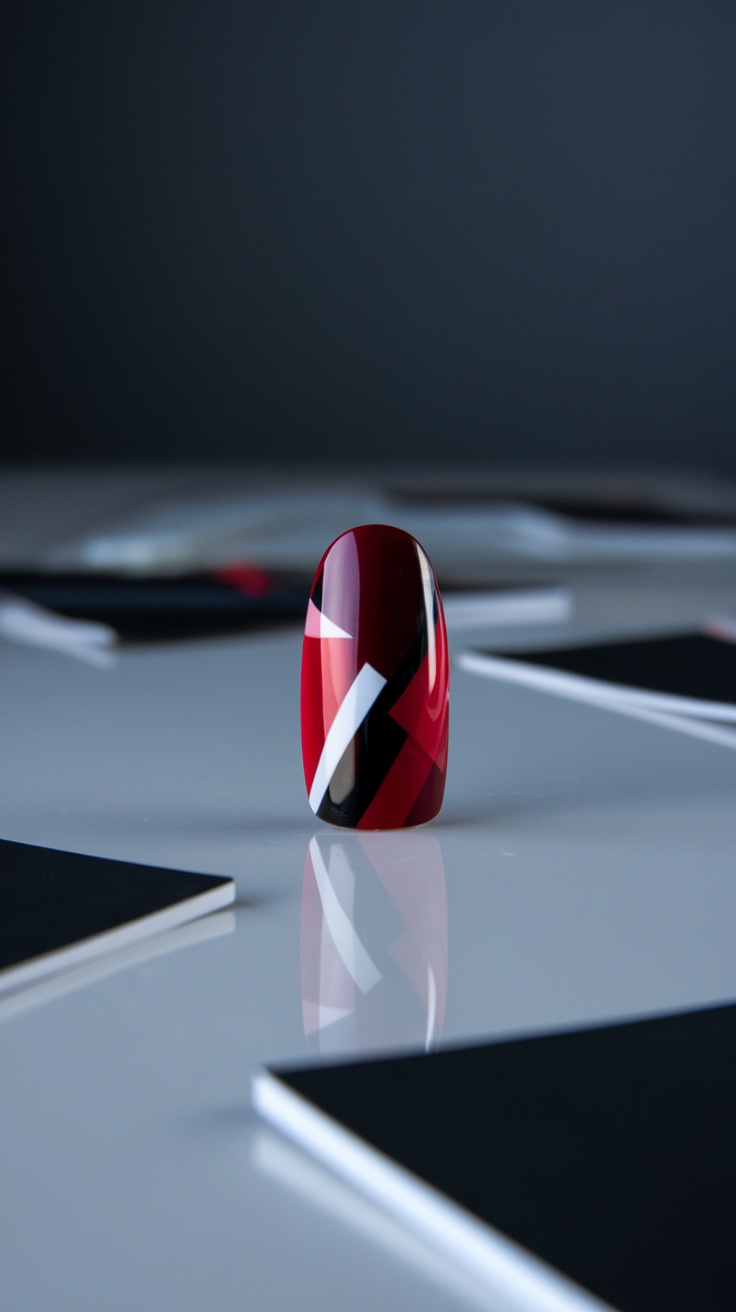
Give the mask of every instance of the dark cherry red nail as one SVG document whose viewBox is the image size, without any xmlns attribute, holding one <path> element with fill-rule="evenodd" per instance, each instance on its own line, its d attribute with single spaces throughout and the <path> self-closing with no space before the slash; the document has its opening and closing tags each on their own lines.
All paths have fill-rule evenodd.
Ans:
<svg viewBox="0 0 736 1312">
<path fill-rule="evenodd" d="M 414 537 L 395 527 L 367 524 L 344 533 L 328 548 L 316 572 L 308 608 L 302 658 L 301 715 L 303 757 L 310 806 L 321 819 L 338 826 L 361 829 L 394 829 L 422 824 L 436 816 L 443 800 L 447 760 L 449 667 L 446 632 L 441 600 L 430 561 Z"/>
</svg>

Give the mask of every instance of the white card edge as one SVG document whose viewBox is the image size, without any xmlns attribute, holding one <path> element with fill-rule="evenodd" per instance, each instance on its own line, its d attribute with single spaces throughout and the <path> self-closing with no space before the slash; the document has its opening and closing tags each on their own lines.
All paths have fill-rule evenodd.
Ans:
<svg viewBox="0 0 736 1312">
<path fill-rule="evenodd" d="M 443 607 L 448 631 L 488 627 L 504 627 L 524 624 L 545 623 L 561 623 L 570 619 L 574 611 L 574 599 L 569 589 L 545 588 L 525 589 L 520 587 L 496 592 L 451 590 L 442 593 Z"/>
<path fill-rule="evenodd" d="M 127 922 L 123 925 L 86 938 L 71 945 L 60 948 L 6 968 L 0 972 L 0 994 L 19 988 L 57 972 L 131 945 L 151 936 L 176 927 L 230 905 L 235 901 L 236 891 L 235 882 L 227 877 L 226 882 L 150 914 Z"/>
<path fill-rule="evenodd" d="M 514 1309 L 538 1312 L 608 1312 L 610 1307 L 483 1222 L 309 1103 L 266 1069 L 252 1076 L 252 1099 L 255 1110 L 268 1122 L 336 1172 L 358 1190 L 389 1209 L 404 1224 L 443 1251 Z"/>
<path fill-rule="evenodd" d="M 468 673 L 514 683 L 612 709 L 625 708 L 722 723 L 736 722 L 736 706 L 692 698 L 651 692 L 588 677 L 550 669 L 545 666 L 534 664 L 533 659 L 522 661 L 499 655 L 491 656 L 465 648 L 455 659 L 458 667 Z"/>
</svg>

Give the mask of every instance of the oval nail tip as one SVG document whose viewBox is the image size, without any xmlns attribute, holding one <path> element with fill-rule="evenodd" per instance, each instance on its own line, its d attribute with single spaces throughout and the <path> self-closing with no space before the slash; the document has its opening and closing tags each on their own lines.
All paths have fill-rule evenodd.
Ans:
<svg viewBox="0 0 736 1312">
<path fill-rule="evenodd" d="M 302 656 L 301 723 L 305 779 L 311 808 L 318 817 L 335 828 L 371 831 L 414 828 L 432 821 L 442 806 L 447 768 L 449 671 L 446 629 L 441 599 L 432 567 L 421 545 L 405 531 L 388 525 L 365 525 L 346 531 L 329 546 L 316 571 L 307 612 Z"/>
</svg>

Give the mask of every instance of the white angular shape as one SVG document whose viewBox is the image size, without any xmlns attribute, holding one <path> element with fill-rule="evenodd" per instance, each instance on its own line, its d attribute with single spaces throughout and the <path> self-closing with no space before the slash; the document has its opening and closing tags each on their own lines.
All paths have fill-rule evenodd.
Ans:
<svg viewBox="0 0 736 1312">
<path fill-rule="evenodd" d="M 302 1007 L 306 1034 L 315 1034 L 351 1014 L 351 1009 L 334 1007 L 303 1000 Z"/>
<path fill-rule="evenodd" d="M 316 607 L 310 598 L 308 605 L 304 636 L 318 638 L 352 639 L 352 635 L 338 626 Z"/>
<path fill-rule="evenodd" d="M 317 813 L 336 767 L 349 744 L 387 682 L 370 664 L 366 663 L 357 674 L 337 712 L 325 740 L 309 794 L 309 803 L 313 811 Z"/>
<path fill-rule="evenodd" d="M 338 953 L 349 974 L 363 993 L 367 993 L 381 980 L 381 974 L 358 937 L 351 921 L 340 903 L 331 881 L 316 838 L 310 840 L 309 852 L 326 923 Z"/>
</svg>

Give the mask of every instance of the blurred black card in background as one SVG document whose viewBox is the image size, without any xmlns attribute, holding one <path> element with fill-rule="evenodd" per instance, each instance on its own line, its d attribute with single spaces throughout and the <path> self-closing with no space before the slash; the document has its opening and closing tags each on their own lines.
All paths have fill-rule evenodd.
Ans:
<svg viewBox="0 0 736 1312">
<path fill-rule="evenodd" d="M 35 571 L 7 571 L 0 574 L 0 588 L 63 616 L 108 625 L 124 643 L 159 642 L 254 631 L 302 621 L 306 612 L 311 577 L 239 565 L 206 572 L 168 577 L 140 577 L 99 573 L 58 573 Z"/>
<path fill-rule="evenodd" d="M 639 689 L 670 696 L 736 705 L 736 641 L 723 640 L 708 631 L 603 643 L 514 654 L 512 659 L 525 660 L 535 665 L 632 689 Z"/>
<path fill-rule="evenodd" d="M 671 724 L 676 717 L 685 722 L 703 721 L 732 725 L 736 720 L 736 622 L 728 619 L 712 619 L 699 631 L 591 643 L 548 649 L 497 653 L 489 650 L 463 650 L 458 659 L 459 667 L 480 677 L 510 682 L 612 709 L 670 717 Z"/>
</svg>

